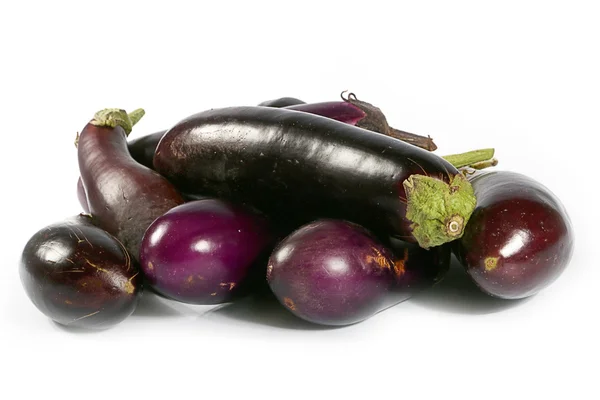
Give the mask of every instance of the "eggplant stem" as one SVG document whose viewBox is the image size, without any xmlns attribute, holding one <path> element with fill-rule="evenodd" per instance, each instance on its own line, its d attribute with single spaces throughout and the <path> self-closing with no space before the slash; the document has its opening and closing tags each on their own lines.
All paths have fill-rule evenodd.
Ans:
<svg viewBox="0 0 600 400">
<path fill-rule="evenodd" d="M 463 235 L 465 227 L 476 205 L 476 198 L 471 184 L 461 172 L 452 177 L 449 183 L 436 178 L 418 174 L 409 176 L 403 183 L 407 200 L 406 217 L 411 223 L 412 234 L 422 248 L 428 249 L 458 239 Z"/>
<path fill-rule="evenodd" d="M 98 111 L 90 122 L 90 123 L 97 126 L 114 128 L 120 126 L 125 131 L 126 135 L 130 134 L 134 125 L 142 118 L 145 113 L 144 109 L 137 109 L 128 114 L 124 109 L 112 108 L 108 108 Z"/>
<path fill-rule="evenodd" d="M 495 166 L 498 164 L 498 160 L 496 158 L 492 158 L 492 159 L 475 163 L 474 163 L 468 166 L 476 170 L 480 170 Z"/>
<path fill-rule="evenodd" d="M 456 168 L 469 167 L 480 169 L 473 166 L 477 165 L 481 165 L 485 168 L 496 165 L 498 160 L 493 159 L 495 150 L 492 148 L 483 149 L 475 150 L 463 153 L 444 156 L 442 157 Z M 493 162 L 495 161 L 495 165 Z"/>
<path fill-rule="evenodd" d="M 420 135 L 404 131 L 389 127 L 388 136 L 392 137 L 411 144 L 429 151 L 434 151 L 437 149 L 437 145 L 434 143 L 432 138 L 428 135 L 427 137 Z"/>
</svg>

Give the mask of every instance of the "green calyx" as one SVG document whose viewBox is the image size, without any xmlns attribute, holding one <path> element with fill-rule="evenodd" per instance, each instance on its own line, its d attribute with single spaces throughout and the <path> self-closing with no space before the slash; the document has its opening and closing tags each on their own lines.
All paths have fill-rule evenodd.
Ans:
<svg viewBox="0 0 600 400">
<path fill-rule="evenodd" d="M 124 110 L 115 108 L 109 108 L 97 112 L 90 123 L 97 126 L 114 128 L 120 126 L 125 131 L 126 135 L 130 134 L 134 125 L 144 116 L 145 112 L 143 109 L 137 109 L 130 113 L 128 113 Z"/>
<path fill-rule="evenodd" d="M 432 247 L 441 245 L 459 238 L 463 235 L 464 229 L 476 205 L 476 199 L 473 188 L 465 176 L 460 173 L 451 178 L 450 184 L 438 179 L 422 175 L 411 175 L 402 183 L 405 189 L 407 203 L 406 216 L 411 222 L 412 233 L 420 246 L 426 249 Z"/>
</svg>

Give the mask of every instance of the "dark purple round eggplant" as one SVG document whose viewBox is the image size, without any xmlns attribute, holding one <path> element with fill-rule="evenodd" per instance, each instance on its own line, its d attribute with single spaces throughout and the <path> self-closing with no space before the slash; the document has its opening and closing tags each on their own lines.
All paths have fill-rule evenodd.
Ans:
<svg viewBox="0 0 600 400">
<path fill-rule="evenodd" d="M 434 284 L 442 278 L 449 266 L 450 252 L 446 247 L 438 247 L 427 251 L 417 246 L 399 242 L 395 242 L 396 255 L 364 228 L 348 221 L 324 219 L 303 226 L 281 241 L 271 255 L 267 269 L 267 281 L 276 298 L 290 311 L 297 316 L 311 322 L 326 325 L 347 325 L 362 321 L 385 309 L 409 298 L 416 292 Z"/>
<path fill-rule="evenodd" d="M 247 293 L 258 285 L 265 285 L 264 280 L 267 257 L 271 250 L 274 238 L 266 218 L 249 209 L 216 199 L 203 199 L 189 202 L 172 209 L 156 220 L 148 229 L 142 242 L 140 260 L 147 283 L 156 291 L 165 296 L 185 303 L 202 304 L 216 304 L 230 301 Z"/>
<path fill-rule="evenodd" d="M 323 117 L 293 110 L 263 107 L 234 107 L 198 113 L 178 123 L 166 133 L 158 145 L 154 160 L 155 168 L 181 191 L 190 194 L 198 193 L 250 204 L 277 220 L 285 220 L 296 227 L 319 218 L 345 219 L 360 224 L 379 235 L 392 236 L 418 243 L 425 248 L 434 247 L 459 238 L 476 202 L 469 182 L 452 164 L 430 152 L 384 135 L 375 135 L 370 131 Z"/>
<path fill-rule="evenodd" d="M 130 153 L 134 160 L 148 168 L 153 170 L 153 160 L 157 145 L 166 131 L 163 130 L 155 133 L 146 135 L 132 140 L 128 141 L 128 148 Z"/>
<path fill-rule="evenodd" d="M 483 291 L 493 296 L 506 299 L 517 299 L 534 295 L 557 279 L 569 263 L 573 252 L 574 241 L 572 225 L 565 209 L 558 198 L 547 188 L 536 181 L 524 175 L 506 171 L 495 171 L 475 175 L 471 181 L 478 199 L 477 206 L 466 228 L 464 236 L 456 243 L 457 255 L 473 280 Z"/>
<path fill-rule="evenodd" d="M 358 100 L 354 94 L 350 93 L 347 98 L 342 96 L 342 101 L 290 105 L 285 108 L 323 116 L 365 129 L 392 137 L 425 149 L 429 151 L 435 151 L 437 147 L 431 138 L 403 131 L 390 127 L 385 116 L 381 110 L 369 103 Z"/>
<path fill-rule="evenodd" d="M 262 103 L 258 104 L 258 106 L 270 107 L 277 108 L 281 108 L 294 105 L 302 104 L 306 104 L 305 102 L 296 98 L 290 97 L 281 97 L 283 98 L 279 98 L 262 102 Z"/>
<path fill-rule="evenodd" d="M 23 251 L 19 269 L 22 284 L 29 298 L 40 311 L 53 320 L 63 325 L 87 328 L 106 328 L 119 323 L 131 314 L 135 309 L 142 291 L 142 280 L 138 270 L 122 244 L 110 234 L 92 224 L 92 218 L 88 215 L 82 214 L 62 222 L 51 225 L 39 231 L 30 238 Z"/>
<path fill-rule="evenodd" d="M 90 212 L 98 226 L 117 237 L 124 245 L 133 259 L 137 261 L 139 257 L 139 248 L 144 232 L 155 219 L 173 207 L 183 203 L 184 199 L 171 183 L 154 171 L 138 163 L 132 158 L 127 145 L 127 137 L 133 126 L 143 115 L 143 110 L 137 110 L 130 114 L 120 109 L 107 109 L 98 112 L 84 128 L 79 136 L 77 145 L 80 174 L 87 197 Z"/>
</svg>

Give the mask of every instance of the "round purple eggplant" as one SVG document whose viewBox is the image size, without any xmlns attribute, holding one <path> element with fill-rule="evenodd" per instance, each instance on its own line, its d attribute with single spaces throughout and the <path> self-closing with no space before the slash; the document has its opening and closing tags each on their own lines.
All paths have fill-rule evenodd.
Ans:
<svg viewBox="0 0 600 400">
<path fill-rule="evenodd" d="M 505 171 L 495 171 L 475 175 L 470 179 L 477 198 L 477 206 L 456 248 L 457 256 L 474 282 L 485 292 L 493 296 L 506 299 L 515 299 L 527 297 L 535 294 L 556 280 L 569 263 L 573 252 L 574 239 L 572 225 L 564 207 L 556 196 L 550 190 L 531 178 L 517 173 Z"/>
<path fill-rule="evenodd" d="M 29 298 L 41 312 L 59 324 L 87 328 L 107 328 L 120 322 L 130 315 L 135 309 L 142 291 L 141 275 L 123 245 L 113 236 L 92 224 L 92 218 L 88 215 L 82 214 L 62 222 L 51 225 L 39 231 L 30 238 L 23 251 L 19 269 L 22 284 Z"/>
<path fill-rule="evenodd" d="M 382 309 L 385 305 L 388 292 L 395 282 L 393 271 L 393 256 L 387 248 L 383 246 L 363 227 L 347 221 L 323 219 L 313 222 L 300 228 L 281 241 L 270 257 L 267 269 L 267 281 L 274 294 L 283 305 L 297 316 L 314 323 L 326 325 L 347 325 L 362 321 Z"/>
<path fill-rule="evenodd" d="M 245 294 L 260 280 L 264 286 L 264 276 L 267 257 L 274 239 L 267 219 L 252 210 L 217 199 L 207 198 L 186 203 L 172 209 L 152 223 L 146 232 L 142 241 L 140 255 L 141 266 L 148 284 L 161 295 L 182 302 L 196 304 L 217 304 L 227 302 Z"/>
</svg>

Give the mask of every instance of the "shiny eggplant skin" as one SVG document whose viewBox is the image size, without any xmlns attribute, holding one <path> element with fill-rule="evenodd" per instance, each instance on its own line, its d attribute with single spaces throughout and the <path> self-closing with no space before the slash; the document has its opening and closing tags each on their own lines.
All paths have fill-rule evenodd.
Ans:
<svg viewBox="0 0 600 400">
<path fill-rule="evenodd" d="M 88 215 L 82 214 L 59 223 L 53 224 L 40 230 L 30 238 L 22 253 L 19 269 L 22 284 L 29 298 L 42 313 L 60 324 L 85 328 L 106 328 L 119 323 L 129 316 L 135 309 L 142 291 L 142 280 L 139 271 L 122 244 L 108 233 L 92 224 L 92 218 Z"/>
<path fill-rule="evenodd" d="M 281 108 L 296 105 L 302 104 L 306 104 L 305 102 L 296 98 L 290 97 L 283 97 L 278 99 L 268 100 L 260 103 L 258 106 L 277 108 Z"/>
<path fill-rule="evenodd" d="M 87 197 L 90 212 L 94 218 L 96 224 L 119 239 L 135 261 L 139 260 L 139 248 L 144 232 L 154 220 L 176 205 L 182 204 L 184 200 L 178 191 L 163 177 L 154 171 L 140 164 L 131 157 L 127 145 L 127 134 L 121 126 L 111 127 L 94 125 L 91 121 L 82 130 L 77 144 L 80 174 Z"/>
<path fill-rule="evenodd" d="M 157 145 L 166 131 L 163 130 L 152 134 L 147 135 L 134 139 L 128 141 L 128 148 L 130 153 L 134 160 L 150 169 L 153 169 L 153 160 Z"/>
<path fill-rule="evenodd" d="M 409 221 L 406 217 L 406 194 L 403 182 L 411 175 L 427 175 L 447 183 L 459 172 L 449 163 L 430 152 L 384 135 L 375 135 L 370 131 L 323 117 L 292 110 L 262 107 L 236 107 L 210 110 L 196 114 L 178 123 L 167 132 L 158 145 L 154 160 L 155 168 L 182 192 L 191 194 L 198 193 L 250 204 L 277 220 L 285 220 L 294 228 L 318 218 L 344 219 L 363 225 L 369 230 L 409 241 L 415 241 Z"/>
<path fill-rule="evenodd" d="M 574 235 L 572 225 L 564 207 L 558 198 L 547 188 L 531 178 L 521 174 L 507 171 L 481 172 L 470 179 L 478 199 L 477 206 L 465 230 L 463 237 L 455 243 L 457 256 L 474 282 L 485 292 L 493 296 L 505 299 L 517 299 L 534 295 L 555 281 L 569 264 L 574 249 Z"/>
<path fill-rule="evenodd" d="M 384 307 L 386 295 L 394 283 L 392 253 L 384 247 L 365 229 L 355 224 L 338 220 L 319 220 L 303 226 L 284 239 L 273 252 L 269 260 L 267 271 L 267 281 L 271 289 L 279 301 L 296 316 L 311 322 L 324 325 L 348 325 L 362 321 L 375 314 Z"/>
<path fill-rule="evenodd" d="M 134 160 L 150 169 L 153 169 L 153 157 L 158 143 L 166 131 L 162 131 L 147 135 L 146 135 L 136 139 L 128 141 L 128 148 L 130 153 Z M 85 212 L 89 214 L 89 207 L 87 201 L 87 196 L 80 176 L 77 183 L 77 194 L 79 202 Z"/>
<path fill-rule="evenodd" d="M 141 245 L 140 258 L 141 267 L 148 284 L 156 291 L 166 297 L 182 302 L 196 304 L 217 304 L 231 301 L 246 294 L 254 289 L 255 284 L 264 286 L 266 259 L 272 248 L 275 238 L 270 229 L 268 220 L 252 210 L 217 199 L 206 198 L 189 202 L 173 208 L 153 222 L 147 230 Z"/>
<path fill-rule="evenodd" d="M 310 223 L 299 228 L 280 242 L 271 255 L 267 269 L 267 281 L 274 295 L 284 307 L 298 317 L 317 324 L 335 326 L 357 323 L 405 300 L 422 290 L 433 285 L 442 279 L 449 267 L 450 253 L 448 245 L 425 250 L 415 245 L 397 241 L 390 248 L 361 226 L 342 220 L 322 219 Z"/>
</svg>

